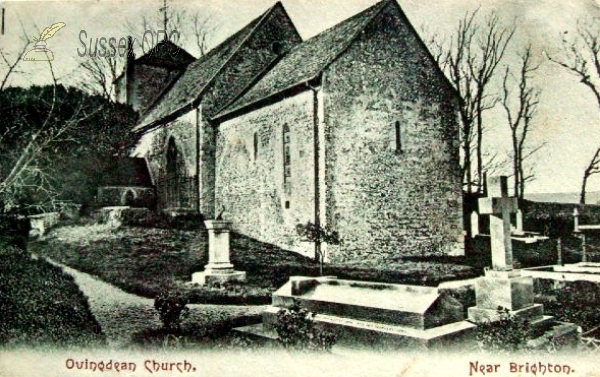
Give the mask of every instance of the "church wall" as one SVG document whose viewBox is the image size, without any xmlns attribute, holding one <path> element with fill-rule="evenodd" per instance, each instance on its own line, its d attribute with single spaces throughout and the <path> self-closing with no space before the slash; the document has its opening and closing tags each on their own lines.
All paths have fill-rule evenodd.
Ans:
<svg viewBox="0 0 600 377">
<path fill-rule="evenodd" d="M 313 132 L 313 92 L 307 91 L 220 124 L 217 139 L 216 162 L 216 213 L 224 207 L 223 219 L 232 221 L 234 230 L 250 237 L 295 251 L 311 253 L 313 249 L 312 244 L 300 241 L 295 229 L 296 225 L 314 220 L 314 155 Z M 287 180 L 288 184 L 284 184 L 284 135 L 283 128 L 286 123 L 289 127 L 290 174 Z M 286 201 L 290 207 L 286 209 Z"/>
<path fill-rule="evenodd" d="M 138 145 L 138 149 L 147 159 L 157 193 L 159 210 L 171 209 L 175 207 L 185 210 L 192 211 L 196 210 L 198 194 L 196 172 L 196 111 L 192 111 L 162 127 L 149 132 L 142 136 Z M 181 198 L 175 203 L 166 195 L 166 177 L 167 153 L 168 141 L 172 137 L 181 156 L 179 184 L 181 188 Z"/>
<path fill-rule="evenodd" d="M 461 179 L 459 169 L 459 145 L 456 107 L 451 103 L 452 94 L 416 39 L 398 19 L 396 10 L 388 6 L 357 41 L 324 73 L 327 153 L 326 184 L 328 188 L 326 222 L 330 229 L 338 231 L 343 242 L 340 246 L 328 246 L 329 261 L 383 261 L 406 255 L 421 255 L 439 253 L 462 253 Z M 400 132 L 397 136 L 396 121 Z"/>
</svg>

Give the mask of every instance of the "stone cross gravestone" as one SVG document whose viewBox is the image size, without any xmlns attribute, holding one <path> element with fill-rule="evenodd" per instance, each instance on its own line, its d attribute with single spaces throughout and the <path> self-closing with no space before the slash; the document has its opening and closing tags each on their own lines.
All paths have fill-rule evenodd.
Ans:
<svg viewBox="0 0 600 377">
<path fill-rule="evenodd" d="M 528 341 L 529 346 L 535 348 L 543 348 L 552 340 L 555 344 L 572 345 L 577 344 L 577 326 L 571 323 L 556 321 L 553 317 L 544 315 L 543 306 L 534 302 L 534 296 L 533 277 L 522 275 L 521 270 L 513 269 L 512 243 L 510 229 L 510 214 L 517 212 L 517 198 L 508 197 L 507 177 L 502 176 L 488 179 L 488 197 L 479 199 L 479 213 L 490 215 L 490 232 L 491 236 L 492 270 L 485 269 L 485 276 L 478 278 L 475 285 L 476 306 L 468 309 L 468 318 L 470 322 L 479 323 L 499 320 L 502 316 L 498 309 L 509 310 L 509 315 L 529 321 L 532 329 L 529 335 L 536 337 Z"/>
<path fill-rule="evenodd" d="M 490 228 L 492 259 L 492 266 L 495 271 L 510 271 L 513 267 L 510 215 L 518 211 L 518 202 L 516 197 L 508 197 L 508 185 L 506 176 L 489 178 L 488 183 L 488 197 L 479 199 L 479 213 L 483 215 L 487 214 L 490 215 Z"/>
<path fill-rule="evenodd" d="M 533 278 L 521 276 L 520 270 L 513 270 L 513 263 L 510 215 L 517 212 L 518 208 L 517 198 L 508 196 L 507 176 L 488 178 L 488 197 L 479 199 L 479 208 L 480 214 L 490 214 L 490 227 L 492 262 L 492 270 L 485 270 L 485 276 L 478 279 L 476 283 L 476 307 L 469 308 L 469 319 L 475 322 L 480 322 L 488 320 L 495 320 L 499 318 L 497 311 L 498 307 L 508 309 L 512 314 L 524 316 L 532 320 L 540 320 L 544 319 L 542 306 L 534 303 Z"/>
</svg>

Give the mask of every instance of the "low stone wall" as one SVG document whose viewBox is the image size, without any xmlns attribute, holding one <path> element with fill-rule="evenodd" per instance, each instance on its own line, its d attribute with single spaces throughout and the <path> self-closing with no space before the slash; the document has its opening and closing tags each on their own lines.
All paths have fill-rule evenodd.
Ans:
<svg viewBox="0 0 600 377">
<path fill-rule="evenodd" d="M 39 236 L 43 236 L 47 231 L 58 223 L 60 219 L 60 214 L 57 212 L 49 212 L 51 213 L 46 213 L 28 216 L 30 221 L 31 227 L 29 234 L 32 237 Z"/>
<path fill-rule="evenodd" d="M 99 207 L 122 206 L 141 208 L 148 208 L 153 209 L 156 205 L 156 196 L 153 188 L 147 187 L 125 186 L 107 186 L 103 187 L 99 187 L 98 190 L 96 202 Z"/>
<path fill-rule="evenodd" d="M 109 207 L 104 207 L 99 210 L 98 222 L 102 224 L 108 224 L 112 228 L 117 228 L 124 224 L 137 223 L 144 222 L 149 217 L 151 212 L 148 208 L 134 208 L 126 206 L 113 206 Z"/>
<path fill-rule="evenodd" d="M 524 242 L 512 240 L 513 254 L 513 259 L 521 267 L 531 267 L 547 265 L 556 263 L 558 255 L 556 248 L 556 239 L 540 240 L 539 242 L 528 244 Z M 483 265 L 491 265 L 491 241 L 489 236 L 480 236 L 466 240 L 466 257 L 472 260 L 477 260 Z"/>
</svg>

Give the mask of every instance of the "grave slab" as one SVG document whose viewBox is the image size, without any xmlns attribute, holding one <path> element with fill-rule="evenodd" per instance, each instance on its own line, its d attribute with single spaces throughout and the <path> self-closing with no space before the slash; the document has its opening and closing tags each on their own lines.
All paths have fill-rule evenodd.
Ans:
<svg viewBox="0 0 600 377">
<path fill-rule="evenodd" d="M 317 278 L 296 276 L 273 294 L 273 305 L 263 313 L 263 331 L 273 330 L 279 309 L 288 309 L 297 303 L 308 311 L 316 313 L 315 322 L 321 326 L 336 331 L 342 339 L 353 341 L 360 339 L 392 346 L 394 342 L 405 345 L 411 343 L 429 346 L 442 342 L 451 342 L 461 337 L 470 335 L 477 326 L 464 320 L 463 305 L 448 294 L 440 294 L 437 288 L 405 285 L 344 280 L 328 277 Z"/>
</svg>

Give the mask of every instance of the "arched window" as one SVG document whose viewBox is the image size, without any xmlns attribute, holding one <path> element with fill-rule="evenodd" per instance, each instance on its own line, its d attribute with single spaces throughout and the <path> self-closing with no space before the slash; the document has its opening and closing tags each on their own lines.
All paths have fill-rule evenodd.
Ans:
<svg viewBox="0 0 600 377">
<path fill-rule="evenodd" d="M 253 138 L 253 152 L 254 160 L 256 160 L 258 156 L 258 134 L 256 133 L 254 133 Z"/>
<path fill-rule="evenodd" d="M 289 184 L 291 176 L 291 158 L 290 135 L 290 130 L 288 125 L 284 123 L 283 130 L 283 159 L 284 181 L 284 185 Z"/>
<path fill-rule="evenodd" d="M 403 153 L 402 146 L 402 140 L 401 127 L 400 120 L 399 122 L 398 120 L 394 122 L 395 143 L 395 151 L 398 155 L 399 154 Z"/>
<path fill-rule="evenodd" d="M 165 192 L 165 203 L 168 208 L 176 208 L 181 207 L 181 182 L 184 177 L 181 176 L 182 164 L 182 158 L 180 153 L 173 138 L 171 137 L 168 142 L 166 156 L 166 169 Z"/>
</svg>

